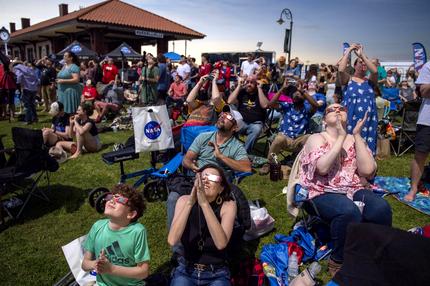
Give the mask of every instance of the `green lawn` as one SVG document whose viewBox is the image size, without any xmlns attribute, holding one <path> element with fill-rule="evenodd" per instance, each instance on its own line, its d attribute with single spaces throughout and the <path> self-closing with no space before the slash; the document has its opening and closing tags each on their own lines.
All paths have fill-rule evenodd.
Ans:
<svg viewBox="0 0 430 286">
<path fill-rule="evenodd" d="M 47 204 L 37 199 L 33 199 L 22 220 L 0 233 L 0 243 L 2 251 L 0 258 L 1 271 L 0 272 L 0 285 L 52 285 L 69 271 L 66 261 L 61 250 L 61 246 L 86 233 L 94 222 L 102 217 L 87 202 L 88 191 L 99 186 L 110 187 L 119 181 L 119 165 L 106 165 L 101 159 L 101 154 L 111 150 L 114 143 L 125 141 L 132 132 L 120 131 L 116 133 L 109 132 L 100 135 L 105 148 L 97 154 L 86 154 L 77 160 L 64 162 L 58 171 L 51 175 L 52 190 L 49 194 L 52 203 Z M 263 244 L 272 242 L 275 233 L 287 233 L 291 229 L 293 220 L 286 212 L 286 203 L 281 191 L 286 182 L 272 182 L 266 177 L 255 175 L 244 180 L 240 186 L 249 199 L 258 199 L 263 201 L 270 213 L 276 220 L 276 230 L 258 241 L 257 256 Z M 148 231 L 151 256 L 151 272 L 166 270 L 170 256 L 170 252 L 166 240 L 167 235 L 165 202 L 149 203 L 146 213 L 140 220 L 146 227 Z M 393 218 L 394 226 L 403 229 L 430 223 L 430 218 L 400 203 L 392 198 L 387 198 L 393 209 Z M 379 175 L 390 176 L 409 176 L 410 153 L 400 158 L 393 158 L 379 163 Z M 6 147 L 12 146 L 11 126 L 22 126 L 21 122 L 9 123 L 3 120 L 0 124 L 0 134 L 7 135 L 3 140 Z M 141 154 L 140 159 L 126 162 L 126 171 L 140 170 L 149 167 L 148 154 Z M 50 121 L 46 114 L 40 117 L 40 122 L 31 128 L 39 128 L 50 125 Z M 322 273 L 319 278 L 323 281 L 328 281 L 328 276 Z"/>
</svg>

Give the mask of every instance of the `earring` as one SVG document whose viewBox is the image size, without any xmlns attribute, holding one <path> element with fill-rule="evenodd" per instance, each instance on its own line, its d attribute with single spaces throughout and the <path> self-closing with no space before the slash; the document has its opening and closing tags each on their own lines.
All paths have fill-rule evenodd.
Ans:
<svg viewBox="0 0 430 286">
<path fill-rule="evenodd" d="M 221 196 L 219 195 L 218 195 L 216 200 L 216 204 L 218 204 L 218 205 L 222 204 L 223 200 Z"/>
</svg>

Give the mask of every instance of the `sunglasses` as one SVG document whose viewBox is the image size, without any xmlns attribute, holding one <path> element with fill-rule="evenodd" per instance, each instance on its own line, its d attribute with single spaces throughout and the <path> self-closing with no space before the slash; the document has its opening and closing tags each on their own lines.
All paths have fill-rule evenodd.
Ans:
<svg viewBox="0 0 430 286">
<path fill-rule="evenodd" d="M 127 205 L 129 199 L 118 194 L 107 194 L 105 198 L 106 201 L 114 200 L 115 203 L 118 203 L 123 205 Z"/>
<path fill-rule="evenodd" d="M 334 107 L 330 107 L 326 109 L 325 114 L 329 114 L 329 113 L 338 111 L 343 112 L 347 112 L 347 108 L 343 106 L 336 106 Z"/>
<path fill-rule="evenodd" d="M 221 115 L 221 116 L 226 118 L 230 121 L 234 123 L 236 122 L 235 118 L 229 113 L 223 112 Z"/>
<path fill-rule="evenodd" d="M 202 177 L 208 180 L 208 181 L 220 183 L 222 182 L 222 177 L 217 175 L 211 174 L 203 174 L 203 176 Z"/>
</svg>

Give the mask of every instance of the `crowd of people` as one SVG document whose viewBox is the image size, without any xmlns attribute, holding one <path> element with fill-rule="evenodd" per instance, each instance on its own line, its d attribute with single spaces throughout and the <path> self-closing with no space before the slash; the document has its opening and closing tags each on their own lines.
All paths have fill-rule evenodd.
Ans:
<svg viewBox="0 0 430 286">
<path fill-rule="evenodd" d="M 98 152 L 101 147 L 97 126 L 110 113 L 118 113 L 125 104 L 156 105 L 167 104 L 173 124 L 180 124 L 174 111 L 179 109 L 184 127 L 215 125 L 217 130 L 198 135 L 185 155 L 182 164 L 196 180 L 184 193 L 170 192 L 167 202 L 168 242 L 179 261 L 172 275 L 172 285 L 196 285 L 200 282 L 229 285 L 229 270 L 226 263 L 227 247 L 234 231 L 235 219 L 241 212 L 235 199 L 242 191 L 230 183 L 235 172 L 251 172 L 251 162 L 249 157 L 267 125 L 271 113 L 270 125 L 278 121 L 277 134 L 269 142 L 268 161 L 285 151 L 291 152 L 294 159 L 300 151 L 300 182 L 309 192 L 309 206 L 305 207 L 309 213 L 315 212 L 329 223 L 334 249 L 329 261 L 329 271 L 333 275 L 341 268 L 347 225 L 353 222 L 370 222 L 392 226 L 392 213 L 388 203 L 372 192 L 372 181 L 377 171 L 376 158 L 378 133 L 378 98 L 384 88 L 399 88 L 401 99 L 405 101 L 415 100 L 419 95 L 424 98 L 418 122 L 419 132 L 416 141 L 416 154 L 412 164 L 412 190 L 405 200 L 413 200 L 430 146 L 430 114 L 429 107 L 430 63 L 426 64 L 419 75 L 411 68 L 403 79 L 396 70 L 385 71 L 377 59 L 371 59 L 365 54 L 363 45 L 352 44 L 335 65 L 311 65 L 302 75 L 303 65 L 297 57 L 287 63 L 283 55 L 271 66 L 262 58 L 250 54 L 239 68 L 228 61 L 210 63 L 208 56 L 203 55 L 199 66 L 194 58 L 182 56 L 177 66 L 160 54 L 157 58 L 148 53 L 144 60 L 133 64 L 128 70 L 120 71 L 112 60 L 82 62 L 71 52 L 66 52 L 61 65 L 46 57 L 34 63 L 4 58 L 0 70 L 2 97 L 2 116 L 15 117 L 15 95 L 19 93 L 25 108 L 25 124 L 37 122 L 37 101 L 53 116 L 52 127 L 43 129 L 44 142 L 49 146 L 55 146 L 72 154 L 73 159 L 85 152 Z M 105 208 L 107 219 L 96 222 L 91 229 L 84 247 L 86 252 L 82 268 L 87 271 L 96 270 L 98 285 L 137 285 L 138 281 L 147 277 L 150 256 L 145 228 L 137 222 L 146 207 L 134 189 L 126 185 L 114 186 Z M 269 174 L 269 164 L 264 164 L 259 171 L 260 175 Z M 354 200 L 364 201 L 366 207 L 361 213 Z M 350 63 L 350 55 L 355 55 L 355 61 Z"/>
</svg>

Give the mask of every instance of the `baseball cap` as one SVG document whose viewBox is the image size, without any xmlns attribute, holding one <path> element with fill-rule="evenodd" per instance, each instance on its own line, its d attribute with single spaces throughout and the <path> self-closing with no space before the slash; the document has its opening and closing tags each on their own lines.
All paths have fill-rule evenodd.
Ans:
<svg viewBox="0 0 430 286">
<path fill-rule="evenodd" d="M 223 108 L 223 112 L 227 112 L 231 114 L 235 120 L 237 125 L 238 129 L 239 130 L 243 127 L 244 123 L 242 115 L 237 111 L 233 109 L 230 105 L 225 105 Z"/>
</svg>

